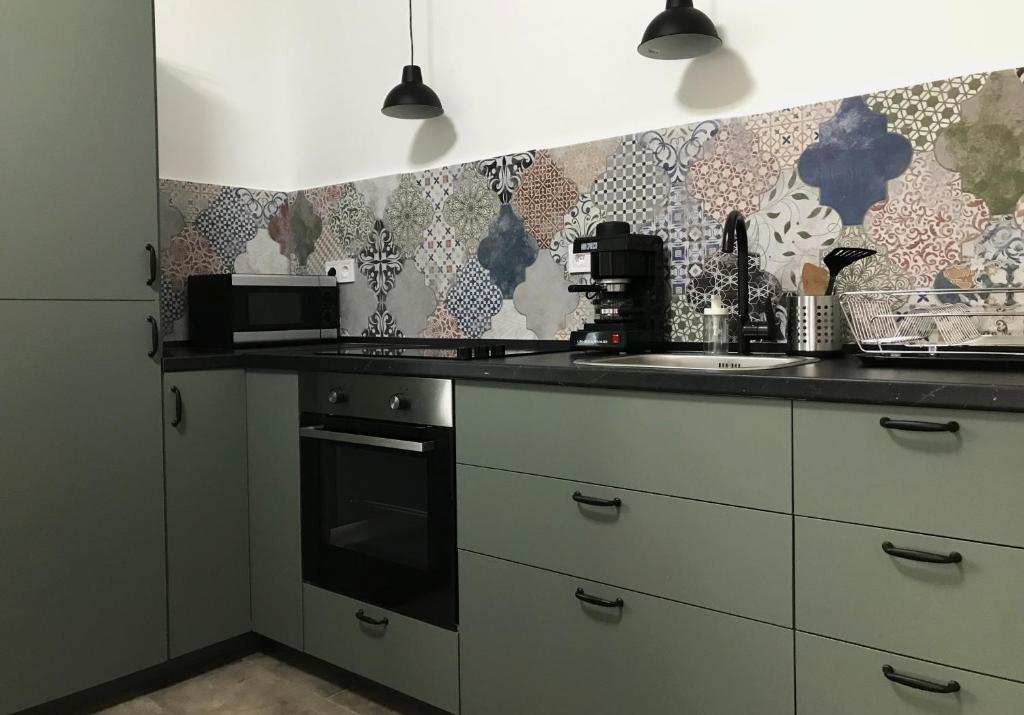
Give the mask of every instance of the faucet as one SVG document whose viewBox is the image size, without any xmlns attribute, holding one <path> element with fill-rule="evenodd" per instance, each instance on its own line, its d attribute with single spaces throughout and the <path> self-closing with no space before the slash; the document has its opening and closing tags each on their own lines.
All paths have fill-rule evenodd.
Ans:
<svg viewBox="0 0 1024 715">
<path fill-rule="evenodd" d="M 738 271 L 737 284 L 737 310 L 738 314 L 737 345 L 737 353 L 741 355 L 750 354 L 750 338 L 763 339 L 771 339 L 774 333 L 772 319 L 769 315 L 770 309 L 766 313 L 766 322 L 753 324 L 750 317 L 749 298 L 749 248 L 744 214 L 738 210 L 734 210 L 727 216 L 724 226 L 722 242 L 722 252 L 731 253 L 735 250 L 737 254 Z"/>
</svg>

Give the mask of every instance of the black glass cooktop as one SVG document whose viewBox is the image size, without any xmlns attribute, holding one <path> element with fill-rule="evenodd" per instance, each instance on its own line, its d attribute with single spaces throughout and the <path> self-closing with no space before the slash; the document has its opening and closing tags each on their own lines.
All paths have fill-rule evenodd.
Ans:
<svg viewBox="0 0 1024 715">
<path fill-rule="evenodd" d="M 440 345 L 433 344 L 399 343 L 347 343 L 341 342 L 317 352 L 316 355 L 360 356 L 398 358 L 419 358 L 453 360 L 471 360 L 488 359 L 566 351 L 570 349 L 567 345 L 564 349 L 546 347 L 531 348 L 521 345 L 459 343 Z"/>
</svg>

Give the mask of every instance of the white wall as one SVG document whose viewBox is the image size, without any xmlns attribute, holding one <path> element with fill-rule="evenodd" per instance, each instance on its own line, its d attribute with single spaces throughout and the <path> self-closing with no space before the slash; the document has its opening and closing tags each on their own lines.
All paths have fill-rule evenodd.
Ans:
<svg viewBox="0 0 1024 715">
<path fill-rule="evenodd" d="M 162 175 L 279 188 L 302 188 L 475 159 L 510 151 L 567 144 L 711 117 L 742 115 L 973 72 L 1024 65 L 1019 33 L 1024 24 L 1024 3 L 1004 0 L 699 0 L 695 4 L 719 23 L 727 48 L 691 62 L 660 62 L 642 58 L 634 50 L 647 23 L 665 5 L 662 0 L 414 0 L 418 63 L 446 106 L 446 117 L 425 122 L 394 121 L 379 114 L 380 104 L 408 59 L 405 0 L 194 0 L 158 0 L 158 59 L 176 69 L 175 82 L 188 87 L 165 93 L 166 76 L 160 81 Z M 213 126 L 195 126 L 200 119 L 185 104 L 195 86 L 197 95 L 217 101 L 207 111 Z"/>
</svg>

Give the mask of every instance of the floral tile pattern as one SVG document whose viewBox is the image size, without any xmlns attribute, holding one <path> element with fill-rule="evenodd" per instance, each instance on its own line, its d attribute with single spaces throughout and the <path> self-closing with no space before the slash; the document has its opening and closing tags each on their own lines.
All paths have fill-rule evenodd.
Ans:
<svg viewBox="0 0 1024 715">
<path fill-rule="evenodd" d="M 745 212 L 751 241 L 753 300 L 777 299 L 783 290 L 823 289 L 827 274 L 820 260 L 834 245 L 873 247 L 879 254 L 848 267 L 838 280 L 838 291 L 887 288 L 1024 286 L 1024 71 L 1010 70 L 966 76 L 730 120 L 714 119 L 552 149 L 533 149 L 472 162 L 288 193 L 169 180 L 160 181 L 161 324 L 167 339 L 187 338 L 186 288 L 189 275 L 230 271 L 322 274 L 327 261 L 355 257 L 358 268 L 355 283 L 340 285 L 344 334 L 377 336 L 565 338 L 593 316 L 593 303 L 565 289 L 590 277 L 567 273 L 573 239 L 592 235 L 600 220 L 626 220 L 635 230 L 663 238 L 672 300 L 667 320 L 674 340 L 695 341 L 701 337 L 702 310 L 715 292 L 735 302 L 736 256 L 720 254 L 722 219 L 735 207 Z M 996 316 L 991 329 L 1024 330 L 1015 324 Z M 1003 309 L 1004 293 L 986 297 L 995 312 Z"/>
</svg>

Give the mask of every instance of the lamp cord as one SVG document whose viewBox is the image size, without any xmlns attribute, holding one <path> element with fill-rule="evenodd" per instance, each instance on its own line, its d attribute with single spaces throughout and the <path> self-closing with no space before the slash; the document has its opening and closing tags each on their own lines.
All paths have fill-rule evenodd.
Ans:
<svg viewBox="0 0 1024 715">
<path fill-rule="evenodd" d="M 409 26 L 410 48 L 410 65 L 415 65 L 414 56 L 413 22 L 412 13 L 412 0 L 409 0 L 408 4 L 409 14 Z"/>
</svg>

